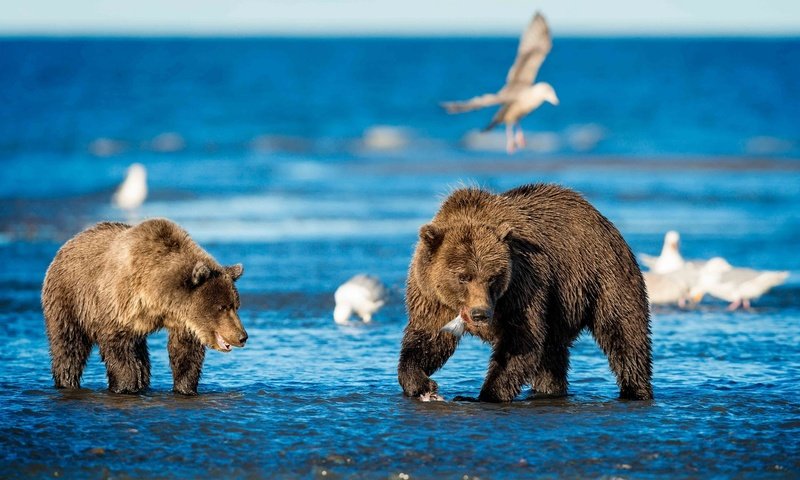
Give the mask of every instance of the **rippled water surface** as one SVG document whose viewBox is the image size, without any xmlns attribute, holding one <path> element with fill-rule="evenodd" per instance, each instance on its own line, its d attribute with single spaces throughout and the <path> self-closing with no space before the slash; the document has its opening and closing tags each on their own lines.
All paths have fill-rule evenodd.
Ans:
<svg viewBox="0 0 800 480">
<path fill-rule="evenodd" d="M 0 330 L 0 476 L 125 477 L 316 477 L 411 478 L 620 477 L 796 477 L 800 475 L 800 256 L 800 165 L 789 154 L 797 150 L 796 124 L 779 99 L 756 101 L 721 124 L 709 123 L 723 149 L 693 137 L 676 147 L 671 133 L 627 131 L 620 110 L 581 119 L 606 125 L 608 140 L 589 153 L 528 151 L 510 158 L 491 149 L 477 153 L 453 136 L 477 118 L 446 127 L 449 117 L 403 111 L 404 100 L 386 102 L 367 93 L 348 100 L 337 118 L 334 87 L 307 100 L 290 87 L 288 97 L 329 109 L 310 122 L 307 111 L 287 115 L 292 136 L 255 139 L 261 114 L 268 134 L 276 132 L 277 113 L 262 109 L 248 116 L 244 96 L 222 101 L 213 85 L 229 86 L 228 70 L 250 96 L 255 86 L 242 80 L 257 46 L 248 44 L 242 57 L 229 56 L 229 41 L 204 56 L 188 55 L 180 43 L 175 57 L 155 58 L 124 42 L 116 47 L 143 62 L 139 82 L 114 83 L 117 60 L 99 64 L 109 45 L 80 48 L 85 62 L 106 73 L 56 80 L 76 46 L 35 44 L 51 55 L 4 57 L 26 66 L 18 77 L 45 82 L 43 97 L 18 87 L 14 105 L 28 105 L 28 123 L 4 121 L 0 141 L 3 190 L 0 194 Z M 475 184 L 498 190 L 537 181 L 553 181 L 579 190 L 617 225 L 636 252 L 657 253 L 665 230 L 679 229 L 687 258 L 723 256 L 736 265 L 792 271 L 788 282 L 756 302 L 753 310 L 728 313 L 723 302 L 707 300 L 696 309 L 661 308 L 653 310 L 654 402 L 622 402 L 604 356 L 587 335 L 573 347 L 569 397 L 531 400 L 528 389 L 513 404 L 421 403 L 403 397 L 395 373 L 404 323 L 403 286 L 418 227 L 434 214 L 442 197 L 459 184 Z M 227 354 L 208 352 L 198 398 L 173 396 L 164 331 L 151 335 L 152 389 L 142 396 L 108 394 L 103 366 L 95 350 L 78 391 L 56 391 L 52 386 L 39 295 L 44 272 L 61 243 L 93 221 L 127 219 L 108 202 L 128 163 L 144 162 L 150 175 L 150 198 L 133 219 L 163 215 L 179 222 L 222 263 L 243 262 L 241 316 L 250 336 L 246 347 Z M 344 280 L 361 271 L 377 275 L 388 285 L 393 297 L 371 325 L 338 326 L 332 321 L 333 291 Z M 491 350 L 474 338 L 466 338 L 448 364 L 435 377 L 445 398 L 478 393 Z M 402 147 L 384 151 L 348 129 L 351 124 L 402 123 L 407 136 Z M 743 143 L 725 143 L 728 127 L 739 122 L 749 136 L 761 133 L 790 143 L 788 149 L 757 157 L 742 150 Z M 778 58 L 758 57 L 786 99 L 798 91 Z M 297 45 L 267 44 L 279 68 L 299 67 Z M 180 93 L 208 98 L 194 118 L 178 100 Z M 411 55 L 406 51 L 383 75 L 409 74 Z M 673 63 L 683 58 L 668 47 L 644 43 L 627 52 L 665 51 Z M 354 63 L 326 76 L 371 79 Z M 566 56 L 550 67 L 554 77 L 574 78 Z M 715 94 L 718 102 L 750 81 L 745 75 Z M 104 151 L 94 138 L 122 138 L 121 151 Z M 654 117 L 677 121 L 676 105 L 654 107 Z M 668 156 L 658 156 L 636 142 L 649 134 Z M 339 45 L 371 59 L 381 48 Z M 150 64 L 181 59 L 171 76 Z M 73 92 L 57 104 L 41 104 L 53 91 Z M 263 83 L 265 98 L 289 101 Z M 203 142 L 204 132 L 216 132 L 216 149 Z M 134 104 L 150 91 L 154 96 L 145 108 Z M 196 75 L 214 88 L 191 86 Z M 184 143 L 172 137 L 152 138 L 176 130 Z M 434 102 L 438 95 L 427 90 L 425 102 Z M 595 55 L 609 47 L 591 43 Z M 346 143 L 330 143 L 340 132 Z M 220 71 L 208 58 L 220 57 Z"/>
</svg>

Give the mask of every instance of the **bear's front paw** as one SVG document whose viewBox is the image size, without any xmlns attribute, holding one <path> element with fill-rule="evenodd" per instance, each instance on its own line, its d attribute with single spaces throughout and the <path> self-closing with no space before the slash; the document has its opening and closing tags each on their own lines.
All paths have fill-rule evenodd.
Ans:
<svg viewBox="0 0 800 480">
<path fill-rule="evenodd" d="M 421 371 L 417 374 L 409 373 L 401 373 L 399 376 L 399 381 L 403 389 L 405 395 L 411 397 L 419 397 L 423 395 L 432 395 L 438 393 L 438 386 L 436 382 L 425 375 Z"/>
<path fill-rule="evenodd" d="M 514 395 L 507 393 L 491 391 L 484 390 L 479 394 L 478 401 L 482 402 L 493 403 L 506 403 L 510 402 L 514 399 Z"/>
<path fill-rule="evenodd" d="M 441 396 L 436 393 L 426 393 L 424 394 L 423 394 L 418 397 L 419 401 L 424 402 L 442 402 L 446 400 Z"/>
<path fill-rule="evenodd" d="M 478 398 L 466 396 L 455 396 L 452 401 L 459 402 L 479 402 Z"/>
<path fill-rule="evenodd" d="M 123 386 L 117 385 L 115 386 L 110 386 L 109 391 L 116 394 L 129 394 L 133 395 L 141 393 L 146 389 L 142 387 L 132 386 Z"/>
<path fill-rule="evenodd" d="M 186 388 L 174 386 L 173 391 L 174 393 L 186 396 L 197 396 L 198 394 L 196 390 L 197 389 Z"/>
<path fill-rule="evenodd" d="M 653 395 L 652 388 L 648 386 L 641 386 L 637 387 L 633 386 L 624 386 L 620 391 L 620 399 L 625 400 L 636 400 L 640 401 L 645 400 L 653 400 Z"/>
</svg>

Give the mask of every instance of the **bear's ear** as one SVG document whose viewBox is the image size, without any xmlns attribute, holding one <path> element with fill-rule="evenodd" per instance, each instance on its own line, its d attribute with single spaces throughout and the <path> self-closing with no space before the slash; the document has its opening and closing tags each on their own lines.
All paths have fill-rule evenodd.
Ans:
<svg viewBox="0 0 800 480">
<path fill-rule="evenodd" d="M 226 272 L 230 275 L 233 281 L 237 280 L 242 276 L 243 272 L 243 266 L 241 263 L 237 263 L 237 264 L 230 266 L 225 267 Z"/>
<path fill-rule="evenodd" d="M 200 285 L 206 281 L 210 277 L 211 271 L 209 267 L 202 261 L 198 261 L 195 265 L 192 272 L 191 281 L 192 285 L 196 287 Z"/>
<path fill-rule="evenodd" d="M 435 251 L 442 242 L 444 234 L 442 229 L 431 224 L 427 224 L 420 228 L 420 238 L 430 251 Z"/>
<path fill-rule="evenodd" d="M 502 241 L 508 241 L 512 239 L 513 235 L 513 227 L 509 225 L 504 223 L 497 227 L 496 231 L 497 231 L 498 238 Z"/>
</svg>

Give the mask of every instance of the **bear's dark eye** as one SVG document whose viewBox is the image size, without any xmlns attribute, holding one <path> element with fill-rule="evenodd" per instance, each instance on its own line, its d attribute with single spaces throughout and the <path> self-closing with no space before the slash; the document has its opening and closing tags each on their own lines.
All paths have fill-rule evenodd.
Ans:
<svg viewBox="0 0 800 480">
<path fill-rule="evenodd" d="M 468 283 L 472 280 L 472 276 L 468 274 L 459 274 L 458 277 L 459 283 L 464 284 Z"/>
<path fill-rule="evenodd" d="M 226 308 L 226 306 L 222 305 L 221 304 L 218 308 L 219 311 L 221 312 L 225 310 Z"/>
</svg>

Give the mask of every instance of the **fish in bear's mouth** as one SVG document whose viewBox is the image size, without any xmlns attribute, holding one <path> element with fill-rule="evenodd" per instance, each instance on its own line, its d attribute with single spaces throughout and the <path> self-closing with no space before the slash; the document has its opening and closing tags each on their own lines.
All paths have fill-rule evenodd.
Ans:
<svg viewBox="0 0 800 480">
<path fill-rule="evenodd" d="M 219 332 L 215 332 L 215 333 L 217 344 L 218 349 L 223 352 L 230 352 L 232 349 L 232 345 L 226 341 L 225 340 Z"/>
<path fill-rule="evenodd" d="M 440 331 L 449 333 L 459 338 L 465 333 L 467 326 L 473 323 L 467 308 L 462 308 L 457 316 L 440 329 Z"/>
</svg>

